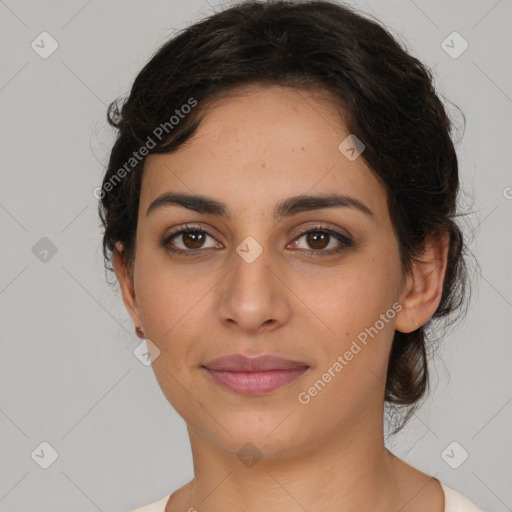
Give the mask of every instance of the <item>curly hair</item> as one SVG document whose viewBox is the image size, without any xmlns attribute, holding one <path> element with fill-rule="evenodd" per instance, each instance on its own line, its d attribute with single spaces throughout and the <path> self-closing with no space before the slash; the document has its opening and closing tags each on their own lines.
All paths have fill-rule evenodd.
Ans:
<svg viewBox="0 0 512 512">
<path fill-rule="evenodd" d="M 433 344 L 432 332 L 426 333 L 433 321 L 443 319 L 446 325 L 455 312 L 460 312 L 470 289 L 465 258 L 467 250 L 462 233 L 454 218 L 458 216 L 456 202 L 459 189 L 458 162 L 452 138 L 453 125 L 434 87 L 431 71 L 411 54 L 380 24 L 343 5 L 328 1 L 243 1 L 208 17 L 179 32 L 161 47 L 139 73 L 127 98 L 114 100 L 108 108 L 108 123 L 117 129 L 117 138 L 112 149 L 100 193 L 99 213 L 104 228 L 103 249 L 106 270 L 112 273 L 112 257 L 117 242 L 122 242 L 124 260 L 130 270 L 133 266 L 140 190 L 145 159 L 149 154 L 174 152 L 195 133 L 209 104 L 217 98 L 228 96 L 236 87 L 249 84 L 273 84 L 320 92 L 341 115 L 349 131 L 365 143 L 362 156 L 385 187 L 390 216 L 397 239 L 404 273 L 410 270 L 414 261 L 420 261 L 427 239 L 448 233 L 449 237 L 448 258 L 440 305 L 427 324 L 410 333 L 395 332 L 390 355 L 385 390 L 385 402 L 394 412 L 405 413 L 394 434 L 404 426 L 429 387 L 428 350 Z"/>
</svg>

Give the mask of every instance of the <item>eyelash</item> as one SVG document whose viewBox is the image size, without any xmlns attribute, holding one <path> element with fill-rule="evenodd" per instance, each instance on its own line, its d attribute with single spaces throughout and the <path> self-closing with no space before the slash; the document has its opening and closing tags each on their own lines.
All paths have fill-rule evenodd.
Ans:
<svg viewBox="0 0 512 512">
<path fill-rule="evenodd" d="M 317 255 L 321 257 L 339 254 L 347 248 L 353 246 L 353 241 L 338 232 L 328 228 L 320 226 L 311 226 L 300 232 L 294 241 L 299 239 L 303 236 L 310 233 L 321 233 L 329 235 L 341 242 L 339 246 L 333 249 L 325 250 L 310 250 L 311 255 L 306 257 L 316 257 Z M 164 238 L 161 243 L 165 250 L 178 255 L 182 255 L 187 257 L 196 255 L 202 249 L 193 249 L 185 250 L 169 246 L 171 240 L 184 233 L 192 233 L 197 232 L 205 234 L 212 238 L 216 238 L 205 229 L 198 226 L 190 225 L 185 225 Z M 297 249 L 294 251 L 306 251 L 302 249 Z"/>
</svg>

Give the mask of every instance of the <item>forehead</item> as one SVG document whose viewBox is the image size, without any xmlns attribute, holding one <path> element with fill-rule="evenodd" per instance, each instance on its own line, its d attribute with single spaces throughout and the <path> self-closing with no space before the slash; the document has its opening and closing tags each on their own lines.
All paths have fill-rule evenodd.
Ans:
<svg viewBox="0 0 512 512">
<path fill-rule="evenodd" d="M 337 193 L 355 196 L 367 204 L 386 207 L 384 190 L 373 172 L 361 157 L 350 162 L 338 147 L 350 134 L 344 122 L 340 110 L 328 96 L 306 90 L 280 86 L 251 85 L 231 91 L 229 95 L 203 106 L 203 117 L 197 132 L 174 153 L 150 155 L 146 160 L 141 197 L 141 207 L 146 206 L 158 195 L 168 190 L 193 192 L 221 198 L 228 203 L 245 208 L 252 202 L 278 200 L 288 196 L 311 193 Z"/>
<path fill-rule="evenodd" d="M 211 143 L 224 146 L 236 143 L 243 143 L 250 147 L 257 146 L 261 149 L 274 150 L 282 145 L 284 149 L 301 149 L 306 143 L 310 146 L 320 143 L 325 146 L 330 143 L 331 136 L 336 141 L 347 129 L 342 118 L 343 113 L 335 103 L 333 97 L 326 92 L 307 90 L 277 85 L 251 84 L 229 90 L 226 96 L 207 102 L 203 110 L 204 115 L 201 134 L 193 139 L 209 138 Z"/>
</svg>

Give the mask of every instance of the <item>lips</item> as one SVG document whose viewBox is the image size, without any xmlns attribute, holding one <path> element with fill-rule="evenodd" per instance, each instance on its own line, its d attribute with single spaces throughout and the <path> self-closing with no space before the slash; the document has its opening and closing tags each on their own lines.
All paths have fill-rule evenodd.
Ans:
<svg viewBox="0 0 512 512">
<path fill-rule="evenodd" d="M 307 371 L 309 366 L 302 362 L 286 359 L 272 355 L 266 355 L 255 357 L 248 357 L 241 354 L 236 354 L 215 359 L 203 365 L 203 369 L 211 376 L 216 383 L 230 390 L 243 395 L 259 395 L 267 393 L 294 381 Z"/>
<path fill-rule="evenodd" d="M 226 356 L 218 358 L 204 365 L 206 368 L 217 371 L 248 372 L 253 372 L 277 370 L 294 370 L 309 367 L 304 363 L 286 359 L 276 356 L 266 355 L 255 357 L 250 357 L 239 354 L 236 355 Z"/>
</svg>

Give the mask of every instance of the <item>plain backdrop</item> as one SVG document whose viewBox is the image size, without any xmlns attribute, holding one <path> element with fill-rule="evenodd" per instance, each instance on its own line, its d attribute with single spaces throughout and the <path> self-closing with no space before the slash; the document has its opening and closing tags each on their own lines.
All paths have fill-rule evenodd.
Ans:
<svg viewBox="0 0 512 512">
<path fill-rule="evenodd" d="M 127 94 L 137 73 L 158 47 L 178 30 L 222 8 L 215 0 L 161 1 L 54 0 L 45 2 L 0 0 L 0 41 L 3 49 L 0 69 L 1 155 L 0 218 L 1 231 L 0 300 L 2 338 L 0 364 L 0 512 L 17 511 L 123 512 L 157 500 L 193 478 L 192 462 L 185 424 L 162 395 L 150 366 L 144 366 L 132 352 L 140 344 L 119 294 L 107 285 L 103 269 L 100 226 L 94 189 L 99 186 L 114 136 L 106 121 L 106 106 L 116 97 Z M 389 448 L 409 463 L 465 494 L 486 512 L 512 511 L 512 385 L 510 332 L 512 328 L 511 246 L 512 178 L 510 163 L 512 104 L 512 75 L 510 67 L 512 8 L 511 0 L 460 0 L 444 1 L 371 0 L 351 3 L 382 21 L 412 52 L 433 69 L 438 92 L 460 107 L 468 121 L 464 136 L 457 146 L 464 192 L 460 204 L 471 211 L 463 224 L 481 268 L 475 273 L 473 302 L 465 320 L 443 340 L 431 367 L 432 385 L 430 397 L 401 434 L 387 441 Z M 464 458 L 468 458 L 455 469 L 445 461 Z M 456 123 L 461 118 L 450 105 Z"/>
</svg>

